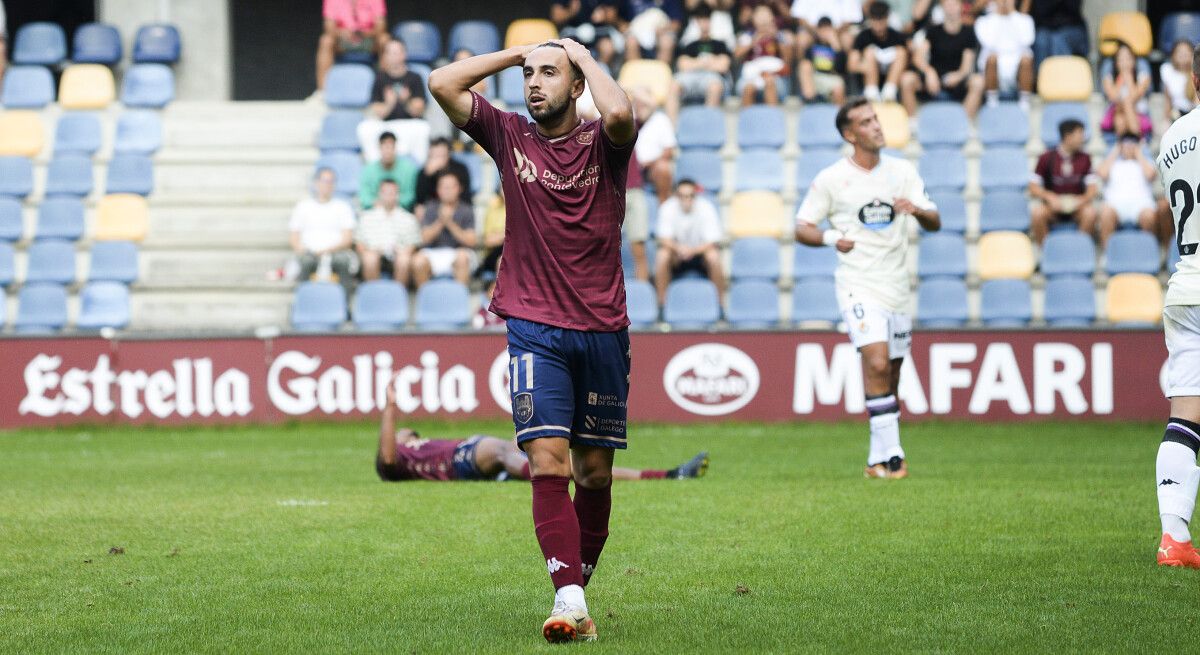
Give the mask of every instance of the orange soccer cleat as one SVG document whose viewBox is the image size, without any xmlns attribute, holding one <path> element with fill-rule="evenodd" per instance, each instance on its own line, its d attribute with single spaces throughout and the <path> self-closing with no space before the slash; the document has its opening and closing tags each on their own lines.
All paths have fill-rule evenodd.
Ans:
<svg viewBox="0 0 1200 655">
<path fill-rule="evenodd" d="M 548 643 L 563 643 L 573 641 L 594 641 L 597 637 L 595 622 L 581 609 L 557 604 L 551 616 L 543 624 L 543 634 Z"/>
<path fill-rule="evenodd" d="M 1176 541 L 1164 532 L 1157 553 L 1157 563 L 1161 566 L 1185 567 L 1189 568 L 1200 569 L 1200 554 L 1196 550 L 1191 542 L 1182 542 Z"/>
<path fill-rule="evenodd" d="M 864 468 L 864 477 L 869 478 L 885 479 L 889 477 L 887 465 L 883 463 L 878 463 Z"/>
</svg>

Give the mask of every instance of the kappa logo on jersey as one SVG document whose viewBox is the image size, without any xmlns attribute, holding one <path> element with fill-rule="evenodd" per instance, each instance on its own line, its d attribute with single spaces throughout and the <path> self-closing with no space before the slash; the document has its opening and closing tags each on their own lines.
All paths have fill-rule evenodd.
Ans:
<svg viewBox="0 0 1200 655">
<path fill-rule="evenodd" d="M 560 569 L 569 568 L 569 565 L 561 562 L 555 556 L 547 560 L 547 568 L 550 574 L 553 574 L 560 570 Z"/>
<path fill-rule="evenodd" d="M 878 199 L 874 199 L 871 203 L 863 206 L 860 210 L 858 215 L 859 219 L 867 228 L 875 230 L 881 230 L 886 228 L 893 222 L 895 215 L 894 207 L 890 204 L 882 201 Z"/>
<path fill-rule="evenodd" d="M 538 178 L 538 170 L 534 162 L 522 154 L 518 149 L 514 147 L 513 152 L 515 160 L 514 170 L 519 180 L 524 183 L 535 182 Z"/>
<path fill-rule="evenodd" d="M 533 398 L 531 393 L 526 392 L 515 395 L 513 401 L 513 414 L 517 421 L 521 423 L 526 423 L 532 418 L 533 412 Z"/>
</svg>

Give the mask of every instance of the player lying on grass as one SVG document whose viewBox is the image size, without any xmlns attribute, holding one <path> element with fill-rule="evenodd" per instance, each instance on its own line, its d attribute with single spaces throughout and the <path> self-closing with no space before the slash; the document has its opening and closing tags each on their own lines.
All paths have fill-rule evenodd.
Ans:
<svg viewBox="0 0 1200 655">
<path fill-rule="evenodd" d="M 406 427 L 396 427 L 394 392 L 389 388 L 388 402 L 382 414 L 375 470 L 382 480 L 393 482 L 423 479 L 438 481 L 515 479 L 530 481 L 530 470 L 527 456 L 513 441 L 478 434 L 462 440 L 425 440 L 415 431 Z M 704 475 L 708 465 L 707 452 L 701 452 L 686 463 L 669 470 L 636 469 L 613 467 L 613 478 L 617 480 L 672 479 L 696 478 Z"/>
</svg>

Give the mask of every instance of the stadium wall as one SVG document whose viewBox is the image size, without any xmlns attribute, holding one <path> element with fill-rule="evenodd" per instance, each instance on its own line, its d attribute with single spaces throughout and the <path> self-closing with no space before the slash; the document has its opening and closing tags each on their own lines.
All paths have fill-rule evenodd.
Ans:
<svg viewBox="0 0 1200 655">
<path fill-rule="evenodd" d="M 444 419 L 501 418 L 510 414 L 507 388 L 509 365 L 503 335 L 347 335 L 189 340 L 9 339 L 0 341 L 0 369 L 14 373 L 18 379 L 0 389 L 0 428 L 80 423 L 278 422 L 301 419 L 362 419 L 382 407 L 386 385 L 397 378 L 397 403 L 406 415 Z M 992 421 L 1019 421 L 1046 418 L 1162 419 L 1169 406 L 1162 393 L 1166 354 L 1161 331 L 921 332 L 914 336 L 913 354 L 905 364 L 900 392 L 906 419 L 980 418 Z M 629 418 L 638 421 L 693 422 L 731 419 L 752 421 L 837 420 L 864 413 L 859 356 L 841 333 L 733 333 L 639 333 L 632 335 L 633 369 Z M 617 401 L 591 393 L 584 401 L 592 405 Z"/>
<path fill-rule="evenodd" d="M 221 0 L 100 0 L 99 5 L 99 20 L 116 26 L 124 38 L 127 58 L 137 30 L 142 25 L 159 22 L 174 24 L 179 30 L 183 47 L 181 59 L 175 67 L 176 81 L 176 98 L 183 100 L 229 100 L 231 92 L 231 38 L 229 2 Z M 285 34 L 260 27 L 260 38 L 271 40 L 287 38 Z"/>
</svg>

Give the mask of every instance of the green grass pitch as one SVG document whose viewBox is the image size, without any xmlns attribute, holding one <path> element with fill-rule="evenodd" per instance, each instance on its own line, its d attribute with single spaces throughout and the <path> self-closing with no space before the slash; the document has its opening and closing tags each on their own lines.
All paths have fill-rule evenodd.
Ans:
<svg viewBox="0 0 1200 655">
<path fill-rule="evenodd" d="M 913 477 L 903 481 L 864 481 L 865 421 L 843 424 L 636 426 L 619 464 L 648 467 L 677 464 L 701 449 L 711 450 L 712 467 L 704 480 L 617 483 L 611 537 L 588 596 L 601 639 L 590 645 L 548 646 L 539 633 L 553 594 L 531 527 L 528 486 L 521 483 L 380 483 L 372 472 L 373 424 L 219 428 L 88 428 L 0 433 L 0 653 L 539 652 L 578 647 L 597 653 L 702 652 L 1185 652 L 1199 643 L 1200 571 L 1160 570 L 1153 561 L 1159 533 L 1152 471 L 1162 425 L 1076 422 L 1017 425 L 930 423 L 903 427 Z M 473 431 L 509 434 L 504 423 L 457 425 L 420 424 L 425 436 L 457 436 Z"/>
</svg>

